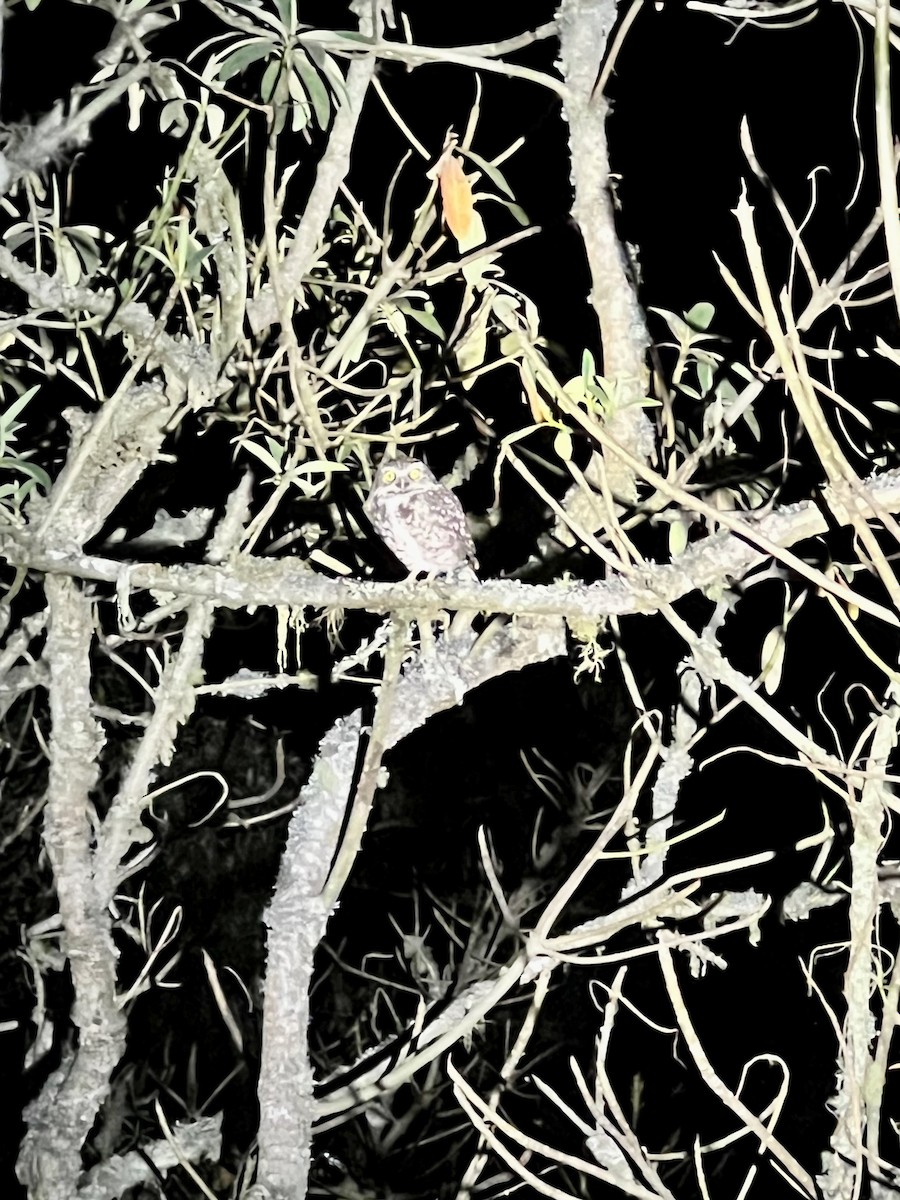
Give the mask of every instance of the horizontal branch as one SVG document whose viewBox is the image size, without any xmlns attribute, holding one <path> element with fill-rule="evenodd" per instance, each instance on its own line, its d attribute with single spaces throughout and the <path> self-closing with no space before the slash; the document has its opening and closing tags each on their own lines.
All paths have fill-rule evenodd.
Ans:
<svg viewBox="0 0 900 1200">
<path fill-rule="evenodd" d="M 377 613 L 447 610 L 595 619 L 608 615 L 650 614 L 696 590 L 721 587 L 769 559 L 768 554 L 742 538 L 740 524 L 746 525 L 748 535 L 762 536 L 776 546 L 786 547 L 826 533 L 829 525 L 816 503 L 806 502 L 775 510 L 762 518 L 744 513 L 734 532 L 716 532 L 691 546 L 671 564 L 646 563 L 625 577 L 589 584 L 576 581 L 539 585 L 507 579 L 492 579 L 480 582 L 445 579 L 388 583 L 324 576 L 297 560 L 242 556 L 224 565 L 162 565 L 122 562 L 103 557 L 46 548 L 45 542 L 27 530 L 10 528 L 0 532 L 0 555 L 12 565 L 52 575 L 67 575 L 116 585 L 121 590 L 159 590 L 189 600 L 203 599 L 225 608 L 284 605 L 365 610 Z M 879 512 L 900 512 L 900 471 L 876 476 L 866 482 L 866 496 L 871 495 L 872 508 L 859 496 L 856 514 L 877 521 Z M 839 498 L 824 489 L 823 496 L 833 518 L 846 525 L 851 517 Z M 838 583 L 834 593 L 847 599 Z"/>
</svg>

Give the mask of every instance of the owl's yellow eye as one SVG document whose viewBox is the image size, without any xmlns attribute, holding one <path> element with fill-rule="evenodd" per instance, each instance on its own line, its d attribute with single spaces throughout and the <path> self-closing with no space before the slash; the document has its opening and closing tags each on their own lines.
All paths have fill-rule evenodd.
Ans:
<svg viewBox="0 0 900 1200">
<path fill-rule="evenodd" d="M 416 481 L 422 478 L 422 470 L 418 467 L 414 467 L 408 472 L 410 481 Z"/>
<path fill-rule="evenodd" d="M 384 472 L 383 477 L 383 482 L 390 484 L 394 482 L 396 478 L 396 471 L 393 469 L 389 469 Z"/>
</svg>

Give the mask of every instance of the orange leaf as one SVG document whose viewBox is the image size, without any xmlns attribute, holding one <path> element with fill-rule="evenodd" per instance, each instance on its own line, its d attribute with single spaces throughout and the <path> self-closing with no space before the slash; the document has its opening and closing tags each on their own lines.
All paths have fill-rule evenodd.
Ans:
<svg viewBox="0 0 900 1200">
<path fill-rule="evenodd" d="M 471 231 L 475 217 L 474 202 L 470 180 L 463 171 L 460 159 L 449 154 L 439 174 L 439 180 L 444 216 L 448 227 L 458 242 L 464 243 Z"/>
</svg>

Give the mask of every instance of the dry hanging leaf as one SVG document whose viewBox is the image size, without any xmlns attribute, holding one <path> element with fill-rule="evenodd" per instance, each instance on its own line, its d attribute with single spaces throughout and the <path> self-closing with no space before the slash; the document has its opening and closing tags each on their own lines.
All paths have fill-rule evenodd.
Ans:
<svg viewBox="0 0 900 1200">
<path fill-rule="evenodd" d="M 475 202 L 472 190 L 472 178 L 465 174 L 459 158 L 450 153 L 439 166 L 438 175 L 444 218 L 449 229 L 457 241 L 461 250 L 466 251 L 484 243 L 486 236 L 483 223 L 475 208 Z"/>
</svg>

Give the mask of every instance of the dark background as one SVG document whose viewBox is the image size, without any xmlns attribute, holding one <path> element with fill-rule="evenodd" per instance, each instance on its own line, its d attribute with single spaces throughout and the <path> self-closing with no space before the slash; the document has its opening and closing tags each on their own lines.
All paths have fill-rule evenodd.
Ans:
<svg viewBox="0 0 900 1200">
<path fill-rule="evenodd" d="M 833 272 L 878 203 L 871 130 L 871 60 L 865 57 L 860 84 L 860 150 L 851 119 L 858 55 L 853 26 L 838 5 L 823 5 L 804 27 L 744 30 L 670 3 L 660 12 L 647 5 L 629 33 L 608 88 L 610 159 L 618 180 L 620 236 L 640 248 L 642 303 L 682 313 L 701 300 L 714 303 L 721 352 L 742 362 L 753 337 L 767 346 L 718 275 L 714 250 L 746 286 L 748 277 L 732 211 L 746 179 L 774 292 L 787 281 L 790 245 L 766 187 L 752 179 L 739 149 L 739 122 L 746 115 L 758 157 L 798 223 L 807 211 L 815 171 L 815 210 L 804 232 L 820 276 Z M 595 811 L 615 803 L 631 713 L 614 655 L 602 685 L 573 681 L 573 662 L 556 662 L 492 684 L 409 739 L 388 760 L 392 783 L 380 798 L 364 853 L 328 937 L 348 963 L 396 946 L 390 915 L 402 924 L 426 886 L 441 903 L 472 911 L 484 887 L 475 841 L 478 825 L 488 825 L 510 889 L 528 873 L 531 830 L 540 811 L 545 829 L 565 828 L 577 801 L 578 764 L 609 762 L 610 778 L 593 799 Z M 673 853 L 670 869 L 773 849 L 772 863 L 722 880 L 722 886 L 759 889 L 775 898 L 757 947 L 740 935 L 715 945 L 731 965 L 683 986 L 715 1069 L 734 1087 L 744 1061 L 761 1052 L 783 1055 L 795 1079 L 778 1132 L 813 1173 L 833 1125 L 824 1105 L 833 1088 L 834 1036 L 820 1004 L 808 997 L 796 960 L 845 933 L 842 907 L 818 913 L 800 928 L 780 921 L 778 901 L 809 874 L 814 856 L 793 852 L 793 842 L 819 825 L 821 800 L 808 775 L 737 753 L 689 779 L 678 816 L 684 828 L 726 809 L 715 831 Z M 207 1096 L 235 1065 L 239 1075 L 223 1092 L 227 1160 L 235 1170 L 254 1133 L 255 1016 L 247 1017 L 247 1061 L 238 1062 L 204 983 L 199 949 L 236 971 L 258 995 L 263 949 L 261 914 L 275 878 L 284 825 L 246 832 L 190 825 L 210 804 L 199 787 L 163 808 L 162 853 L 146 873 L 147 895 L 185 906 L 178 991 L 145 996 L 133 1009 L 126 1070 L 134 1074 L 134 1141 L 149 1131 L 147 1095 Z M 533 85 L 485 73 L 477 151 L 488 159 L 522 135 L 526 144 L 502 169 L 539 234 L 504 255 L 505 278 L 535 299 L 562 378 L 577 372 L 583 347 L 600 356 L 579 232 L 571 220 L 566 131 L 557 97 Z M 244 795 L 264 788 L 276 736 L 285 739 L 291 785 L 301 786 L 321 736 L 338 714 L 360 703 L 358 693 L 329 685 L 325 636 L 313 627 L 303 640 L 304 663 L 322 675 L 320 691 L 254 705 L 251 729 L 246 707 L 206 700 L 187 727 L 172 777 L 203 765 L 244 780 Z M 33 826 L 6 851 L 1 925 L 0 1019 L 21 1021 L 19 1031 L 0 1034 L 9 1082 L 1 1164 L 4 1194 L 15 1195 L 12 1168 L 22 1129 L 17 1114 L 59 1056 L 70 1000 L 64 975 L 52 974 L 49 1001 L 59 1020 L 56 1052 L 36 1070 L 22 1072 L 32 1001 L 29 977 L 16 953 L 21 930 L 55 911 L 51 882 Z M 1 116 L 8 124 L 33 119 L 91 75 L 111 21 L 97 9 L 47 0 L 32 14 L 21 5 L 6 18 Z M 149 117 L 131 134 L 124 105 L 98 121 L 91 144 L 59 165 L 70 178 L 69 221 L 95 223 L 124 238 L 151 208 L 164 167 L 178 150 Z M 670 1044 L 624 1013 L 610 1067 L 622 1098 L 643 1079 L 638 1136 L 653 1147 L 719 1138 L 732 1127 L 701 1081 L 672 1057 Z M 791 631 L 785 682 L 774 703 L 824 739 L 816 697 L 847 736 L 862 714 L 840 716 L 845 688 L 868 677 L 823 604 L 809 604 Z M 176 466 L 149 471 L 122 521 L 136 532 L 162 501 L 172 511 L 220 503 L 235 469 L 228 431 L 184 429 Z M 379 1156 L 362 1121 L 323 1136 L 320 1145 L 368 1185 L 414 1196 L 437 1194 L 473 1148 L 447 1140 Z M 542 1077 L 566 1092 L 570 1053 L 587 1065 L 598 1023 L 591 985 L 610 981 L 615 968 L 560 971 L 534 1047 Z M 384 65 L 381 78 L 421 142 L 439 152 L 448 126 L 463 131 L 474 96 L 471 74 L 463 67 Z M 553 5 L 406 2 L 416 40 L 447 46 L 499 39 L 552 19 Z M 647 702 L 668 717 L 679 700 L 676 668 L 685 651 L 661 618 L 623 620 L 621 641 Z M 405 144 L 374 96 L 355 146 L 350 183 L 374 218 Z M 272 664 L 273 618 L 224 615 L 204 663 L 209 678 Z M 784 589 L 770 581 L 754 588 L 726 625 L 723 646 L 736 667 L 755 674 L 763 636 L 780 618 Z M 521 566 L 549 517 L 510 479 L 501 534 L 482 560 L 487 575 Z M 325 965 L 317 994 L 312 1046 L 334 1039 L 368 1001 L 365 989 Z M 784 755 L 784 744 L 741 709 L 707 735 L 701 757 L 741 744 Z M 871 402 L 893 390 L 881 359 L 853 360 L 837 366 L 838 384 L 875 420 Z M 515 375 L 498 371 L 473 396 L 503 435 L 524 422 Z M 200 3 L 187 3 L 182 22 L 159 35 L 153 50 L 176 60 L 222 26 Z M 510 1114 L 562 1146 L 573 1133 L 525 1082 L 508 1097 Z M 672 1017 L 650 955 L 632 967 L 630 998 L 660 1025 Z M 871 348 L 877 333 L 896 343 L 896 316 L 886 306 L 860 312 L 836 344 Z M 772 386 L 757 405 L 763 442 L 751 450 L 761 467 L 777 450 L 784 393 Z M 624 876 L 612 868 L 593 877 L 572 922 L 615 905 Z M 522 764 L 521 754 L 543 756 L 560 771 L 560 808 L 552 814 Z M 785 491 L 786 500 L 806 497 L 818 481 L 815 463 L 801 440 Z M 717 1184 L 727 1194 L 755 1159 L 741 1144 L 716 1160 Z M 474 1073 L 485 1094 L 503 1054 L 497 1030 L 486 1035 Z M 313 176 L 318 147 L 297 138 L 296 209 Z M 251 237 L 261 179 L 252 152 L 240 183 Z M 2 803 L 13 807 L 43 786 L 37 761 L 28 775 L 11 778 Z M 776 1089 L 768 1067 L 756 1067 L 744 1098 L 757 1112 Z M 551 38 L 515 55 L 516 61 L 549 71 L 558 49 Z M 343 5 L 301 5 L 300 19 L 340 27 Z M 461 495 L 470 509 L 486 503 L 489 466 Z M 679 609 L 698 629 L 711 611 L 708 601 L 692 596 Z M 420 163 L 411 164 L 398 189 L 398 204 L 420 192 Z M 840 959 L 816 969 L 819 982 L 839 997 Z M 393 568 L 377 551 L 358 547 L 363 567 L 383 576 Z M 516 228 L 503 209 L 484 210 L 492 237 Z M 669 1181 L 679 1198 L 698 1195 L 692 1176 L 675 1173 Z M 362 639 L 372 623 L 360 616 L 347 622 L 345 646 Z M 562 873 L 588 845 L 583 836 L 559 852 Z M 810 337 L 824 346 L 836 321 L 832 313 Z M 768 1168 L 766 1195 L 787 1194 L 784 1182 Z M 58 413 L 49 411 L 43 436 L 59 443 Z M 666 328 L 651 313 L 650 330 L 663 341 Z M 123 975 L 140 967 L 124 947 Z M 649 540 L 647 552 L 663 558 L 666 546 Z M 317 1186 L 330 1185 L 321 1156 Z M 857 193 L 859 158 L 867 164 Z M 452 952 L 435 937 L 435 954 Z"/>
</svg>

